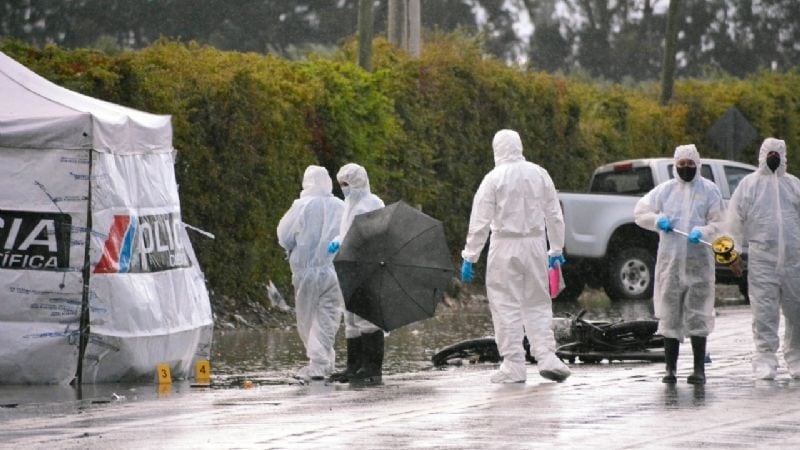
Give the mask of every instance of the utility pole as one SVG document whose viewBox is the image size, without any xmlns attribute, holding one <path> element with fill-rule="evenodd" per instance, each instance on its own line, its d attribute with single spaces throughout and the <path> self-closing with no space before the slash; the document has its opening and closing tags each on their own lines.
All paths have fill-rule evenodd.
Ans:
<svg viewBox="0 0 800 450">
<path fill-rule="evenodd" d="M 388 5 L 387 32 L 389 42 L 393 45 L 400 48 L 404 48 L 403 43 L 405 41 L 407 16 L 406 0 L 389 0 Z"/>
<path fill-rule="evenodd" d="M 359 0 L 358 17 L 357 21 L 358 31 L 358 63 L 364 70 L 371 71 L 372 44 L 373 36 L 373 0 Z"/>
<path fill-rule="evenodd" d="M 670 0 L 665 38 L 665 50 L 662 71 L 661 96 L 660 103 L 664 105 L 668 104 L 672 96 L 676 66 L 675 56 L 676 56 L 679 15 L 679 10 L 681 6 L 681 0 Z"/>
<path fill-rule="evenodd" d="M 388 0 L 388 16 L 387 21 L 388 25 L 387 36 L 390 43 L 409 52 L 415 57 L 419 57 L 421 49 L 421 0 Z"/>
<path fill-rule="evenodd" d="M 409 27 L 408 50 L 414 58 L 419 58 L 421 53 L 421 0 L 409 0 L 408 11 L 409 21 L 408 19 Z"/>
</svg>

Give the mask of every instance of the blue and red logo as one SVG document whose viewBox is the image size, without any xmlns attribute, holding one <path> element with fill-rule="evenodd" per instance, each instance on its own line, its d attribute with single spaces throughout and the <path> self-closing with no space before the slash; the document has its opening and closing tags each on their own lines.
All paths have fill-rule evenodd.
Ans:
<svg viewBox="0 0 800 450">
<path fill-rule="evenodd" d="M 95 268 L 95 273 L 126 273 L 130 271 L 130 264 L 133 251 L 133 241 L 135 237 L 137 225 L 136 216 L 129 216 L 115 215 L 109 234 L 104 246 L 102 258 Z"/>
<path fill-rule="evenodd" d="M 173 214 L 163 214 L 145 216 L 115 215 L 107 238 L 104 245 L 102 256 L 93 273 L 131 273 L 154 272 L 190 266 L 190 262 L 184 249 L 179 231 L 182 225 L 179 219 Z"/>
</svg>

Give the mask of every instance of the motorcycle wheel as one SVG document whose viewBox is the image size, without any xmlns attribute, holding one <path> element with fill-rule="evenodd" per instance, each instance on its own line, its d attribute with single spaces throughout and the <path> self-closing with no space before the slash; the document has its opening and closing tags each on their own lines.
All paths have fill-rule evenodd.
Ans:
<svg viewBox="0 0 800 450">
<path fill-rule="evenodd" d="M 606 332 L 610 338 L 620 343 L 619 344 L 632 349 L 639 348 L 656 348 L 663 347 L 663 337 L 655 334 L 658 327 L 658 322 L 654 320 L 636 320 L 632 321 L 616 323 L 609 326 Z"/>
<path fill-rule="evenodd" d="M 457 365 L 464 362 L 465 360 L 471 363 L 484 362 L 496 363 L 502 361 L 494 337 L 484 337 L 464 341 L 445 347 L 436 353 L 432 358 L 433 364 L 438 367 L 450 365 Z"/>
</svg>

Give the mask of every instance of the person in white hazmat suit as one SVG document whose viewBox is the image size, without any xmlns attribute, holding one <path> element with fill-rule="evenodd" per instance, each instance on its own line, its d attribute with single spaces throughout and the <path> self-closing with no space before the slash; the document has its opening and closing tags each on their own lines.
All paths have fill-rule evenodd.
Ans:
<svg viewBox="0 0 800 450">
<path fill-rule="evenodd" d="M 332 194 L 332 181 L 325 168 L 311 164 L 305 171 L 300 196 L 280 220 L 277 230 L 279 245 L 285 249 L 289 257 L 295 296 L 297 327 L 310 362 L 298 372 L 297 377 L 305 380 L 322 379 L 332 373 L 335 362 L 334 342 L 340 321 L 343 301 L 336 273 L 332 262 L 333 258 L 327 251 L 328 244 L 338 233 L 345 204 Z"/>
<path fill-rule="evenodd" d="M 335 381 L 346 382 L 352 381 L 363 382 L 379 382 L 382 375 L 382 368 L 384 353 L 384 331 L 369 321 L 345 309 L 344 311 L 347 348 L 347 365 L 345 371 L 333 374 L 331 378 Z M 328 247 L 328 252 L 332 254 L 338 250 L 356 215 L 379 209 L 385 206 L 383 201 L 377 196 L 371 193 L 368 176 L 365 168 L 355 163 L 350 163 L 341 167 L 337 174 L 337 178 L 345 198 L 345 208 L 341 219 L 338 236 L 332 239 Z"/>
<path fill-rule="evenodd" d="M 748 289 L 753 319 L 752 325 L 755 350 L 752 360 L 754 376 L 759 379 L 774 379 L 778 368 L 776 353 L 779 347 L 778 329 L 781 309 L 785 320 L 785 329 L 783 355 L 792 378 L 800 379 L 800 179 L 786 172 L 786 143 L 782 140 L 767 137 L 760 147 L 757 170 L 743 178 L 733 194 L 728 206 L 726 225 L 737 246 L 748 248 L 747 275 Z M 742 273 L 741 260 L 734 265 L 734 272 Z"/>
<path fill-rule="evenodd" d="M 561 382 L 570 375 L 569 368 L 555 355 L 555 341 L 552 329 L 552 303 L 549 295 L 548 264 L 563 263 L 564 223 L 554 184 L 544 168 L 525 160 L 520 136 L 516 131 L 505 129 L 497 132 L 492 141 L 495 166 L 483 179 L 474 197 L 467 238 L 463 252 L 462 281 L 469 283 L 473 278 L 473 265 L 478 259 L 491 231 L 486 276 L 486 285 L 497 345 L 503 361 L 499 369 L 490 377 L 493 383 L 525 382 L 527 377 L 522 336 L 527 334 L 541 377 Z M 551 250 L 546 250 L 548 238 Z"/>
<path fill-rule="evenodd" d="M 666 375 L 661 379 L 665 383 L 675 384 L 680 342 L 689 335 L 693 353 L 693 372 L 686 380 L 692 384 L 705 384 L 705 362 L 707 338 L 714 328 L 715 272 L 715 261 L 713 251 L 707 246 L 698 244 L 702 238 L 710 240 L 719 234 L 724 218 L 724 208 L 720 191 L 713 182 L 702 177 L 700 173 L 701 163 L 699 153 L 693 144 L 678 146 L 674 153 L 673 179 L 660 184 L 639 200 L 634 209 L 635 222 L 642 228 L 659 232 L 659 243 L 655 268 L 654 303 L 655 316 L 659 319 L 657 333 L 665 337 Z M 675 228 L 689 233 L 688 238 L 673 232 Z"/>
</svg>

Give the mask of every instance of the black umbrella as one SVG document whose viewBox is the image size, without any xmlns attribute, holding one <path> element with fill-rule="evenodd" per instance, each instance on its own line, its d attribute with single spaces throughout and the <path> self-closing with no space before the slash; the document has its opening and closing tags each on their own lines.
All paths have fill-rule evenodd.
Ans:
<svg viewBox="0 0 800 450">
<path fill-rule="evenodd" d="M 378 210 L 356 216 L 334 260 L 335 267 L 347 309 L 387 331 L 434 315 L 436 306 L 441 299 L 451 280 L 454 271 L 441 222 L 400 201 Z"/>
</svg>

